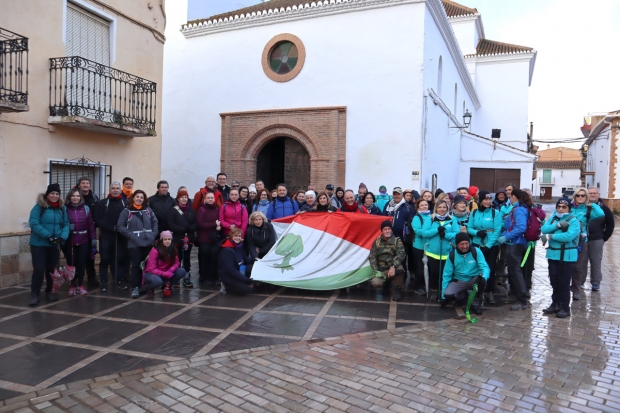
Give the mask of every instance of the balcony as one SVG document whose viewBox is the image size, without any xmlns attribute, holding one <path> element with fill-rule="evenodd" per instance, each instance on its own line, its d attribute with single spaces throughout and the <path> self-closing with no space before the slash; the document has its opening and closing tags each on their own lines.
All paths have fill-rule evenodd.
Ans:
<svg viewBox="0 0 620 413">
<path fill-rule="evenodd" d="M 22 36 L 0 27 L 0 113 L 7 112 L 21 112 L 29 110 L 28 103 L 28 38 Z"/>
<path fill-rule="evenodd" d="M 554 185 L 555 183 L 555 177 L 547 178 L 546 179 L 543 177 L 539 177 L 539 184 L 542 185 Z"/>
<path fill-rule="evenodd" d="M 156 83 L 78 56 L 50 59 L 50 91 L 49 104 L 50 116 L 47 123 L 79 128 L 113 134 L 136 137 L 155 136 L 156 98 Z"/>
</svg>

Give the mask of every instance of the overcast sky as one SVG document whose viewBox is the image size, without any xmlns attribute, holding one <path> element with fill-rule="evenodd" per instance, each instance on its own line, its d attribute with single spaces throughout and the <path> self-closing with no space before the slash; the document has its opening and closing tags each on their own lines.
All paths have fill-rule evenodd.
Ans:
<svg viewBox="0 0 620 413">
<path fill-rule="evenodd" d="M 534 124 L 534 138 L 541 140 L 557 140 L 582 136 L 579 129 L 583 123 L 583 117 L 590 114 L 620 110 L 620 44 L 620 0 L 593 0 L 585 2 L 573 0 L 461 0 L 458 3 L 477 9 L 481 13 L 486 37 L 492 40 L 533 47 L 538 51 L 532 84 L 530 90 L 529 118 Z M 189 0 L 188 19 L 202 18 L 259 3 L 257 0 Z"/>
</svg>

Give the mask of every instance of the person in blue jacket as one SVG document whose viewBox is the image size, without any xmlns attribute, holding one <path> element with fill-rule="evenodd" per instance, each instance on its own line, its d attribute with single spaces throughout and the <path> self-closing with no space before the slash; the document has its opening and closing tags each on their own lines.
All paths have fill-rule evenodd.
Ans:
<svg viewBox="0 0 620 413">
<path fill-rule="evenodd" d="M 489 281 L 486 285 L 486 294 L 485 301 L 491 304 L 495 304 L 493 293 L 495 286 L 495 267 L 499 251 L 499 245 L 497 241 L 502 232 L 503 222 L 502 216 L 500 212 L 493 208 L 492 201 L 492 194 L 485 190 L 481 190 L 479 194 L 480 203 L 478 209 L 474 210 L 470 215 L 467 224 L 467 231 L 472 238 L 472 244 L 480 249 L 484 255 L 486 262 L 490 269 Z"/>
<path fill-rule="evenodd" d="M 511 308 L 511 310 L 519 310 L 531 307 L 526 296 L 527 292 L 521 264 L 525 253 L 527 242 L 524 236 L 527 227 L 530 211 L 532 205 L 530 200 L 528 205 L 525 200 L 525 193 L 519 189 L 514 189 L 511 194 L 510 199 L 513 207 L 511 212 L 504 218 L 504 230 L 501 235 L 497 240 L 498 244 L 506 244 L 505 248 L 506 264 L 510 281 L 511 291 L 517 301 Z"/>
<path fill-rule="evenodd" d="M 435 208 L 435 213 L 431 216 L 430 224 L 421 229 L 416 235 L 420 235 L 428 240 L 425 245 L 425 252 L 428 259 L 429 287 L 431 290 L 430 301 L 436 301 L 439 297 L 438 293 L 440 274 L 445 266 L 448 255 L 451 249 L 451 242 L 454 241 L 456 234 L 460 232 L 460 227 L 457 221 L 450 216 L 448 204 L 445 200 L 437 201 Z"/>
<path fill-rule="evenodd" d="M 269 221 L 275 219 L 282 218 L 299 213 L 299 208 L 296 201 L 291 199 L 287 194 L 287 188 L 285 184 L 281 183 L 277 185 L 277 197 L 272 200 L 267 211 L 267 217 Z"/>
<path fill-rule="evenodd" d="M 573 300 L 581 300 L 582 284 L 585 279 L 584 274 L 587 274 L 588 258 L 588 232 L 589 224 L 591 220 L 600 218 L 606 215 L 600 206 L 594 203 L 589 203 L 588 193 L 586 189 L 582 187 L 576 190 L 573 197 L 572 210 L 572 214 L 581 224 L 581 239 L 579 256 L 573 272 L 573 277 L 571 285 L 571 290 L 573 294 Z"/>
<path fill-rule="evenodd" d="M 570 285 L 575 265 L 578 260 L 578 248 L 581 231 L 580 221 L 571 213 L 572 204 L 568 198 L 560 198 L 556 204 L 556 211 L 548 221 L 541 227 L 543 246 L 548 240 L 549 244 L 546 255 L 548 262 L 550 284 L 553 290 L 551 306 L 543 310 L 543 314 L 549 315 L 554 314 L 560 318 L 570 317 Z"/>
<path fill-rule="evenodd" d="M 430 238 L 423 235 L 424 231 L 430 227 L 432 219 L 428 201 L 423 199 L 419 199 L 416 204 L 416 208 L 417 212 L 412 219 L 411 224 L 414 234 L 413 249 L 412 247 L 414 277 L 413 288 L 415 293 L 419 295 L 425 295 L 426 293 L 424 274 L 424 268 L 423 259 L 425 252 L 425 246 Z"/>
<path fill-rule="evenodd" d="M 476 299 L 472 306 L 473 311 L 477 314 L 481 314 L 481 302 L 480 297 L 484 289 L 490 273 L 490 269 L 481 250 L 470 244 L 470 239 L 467 233 L 463 232 L 459 232 L 455 238 L 456 248 L 447 261 L 444 269 L 441 290 L 441 307 L 446 308 L 447 301 L 455 300 L 458 303 L 466 298 L 467 290 L 473 290 L 474 284 L 478 284 L 478 291 Z"/>
<path fill-rule="evenodd" d="M 46 282 L 46 297 L 48 301 L 58 301 L 56 292 L 52 290 L 53 281 L 51 276 L 58 264 L 60 256 L 59 247 L 69 238 L 70 226 L 67 213 L 60 195 L 60 186 L 58 182 L 48 185 L 46 192 L 39 194 L 36 205 L 30 210 L 29 225 L 31 229 L 30 245 L 33 268 L 29 306 L 36 306 L 39 302 L 39 294 L 45 277 Z"/>
</svg>

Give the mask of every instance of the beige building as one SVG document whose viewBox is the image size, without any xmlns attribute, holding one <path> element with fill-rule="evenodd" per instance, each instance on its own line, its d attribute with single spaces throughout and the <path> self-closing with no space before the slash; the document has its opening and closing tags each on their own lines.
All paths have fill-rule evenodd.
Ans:
<svg viewBox="0 0 620 413">
<path fill-rule="evenodd" d="M 0 0 L 0 188 L 2 192 L 0 228 L 0 287 L 30 280 L 31 268 L 29 249 L 29 213 L 38 193 L 44 192 L 49 183 L 60 182 L 63 198 L 79 177 L 86 174 L 94 181 L 94 193 L 101 197 L 106 196 L 110 182 L 129 176 L 135 180 L 135 188 L 153 192 L 161 170 L 161 91 L 165 21 L 164 0 Z"/>
</svg>

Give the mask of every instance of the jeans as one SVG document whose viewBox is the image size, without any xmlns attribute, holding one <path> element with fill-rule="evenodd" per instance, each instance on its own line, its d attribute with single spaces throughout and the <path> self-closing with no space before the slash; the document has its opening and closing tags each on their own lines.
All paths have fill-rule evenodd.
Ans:
<svg viewBox="0 0 620 413">
<path fill-rule="evenodd" d="M 102 233 L 99 240 L 100 260 L 100 278 L 102 284 L 108 284 L 108 266 L 113 275 L 116 277 L 116 281 L 126 282 L 127 250 L 127 239 L 117 234 L 110 235 Z"/>
<path fill-rule="evenodd" d="M 171 284 L 175 284 L 185 277 L 186 272 L 181 266 L 174 272 L 172 277 L 168 279 L 154 274 L 145 272 L 144 275 L 144 285 L 146 289 L 154 289 L 159 288 L 166 282 L 170 282 Z"/>
<path fill-rule="evenodd" d="M 199 243 L 199 282 L 209 281 L 215 283 L 218 279 L 218 256 L 220 249 L 219 244 L 215 243 L 211 244 L 207 243 Z"/>
<path fill-rule="evenodd" d="M 588 247 L 588 243 L 585 243 L 581 252 L 579 253 L 577 262 L 575 263 L 573 272 L 572 273 L 572 281 L 570 289 L 574 293 L 580 294 L 582 290 L 581 285 L 583 281 L 581 281 L 587 277 Z"/>
<path fill-rule="evenodd" d="M 587 250 L 588 258 L 584 264 L 581 283 L 584 284 L 587 278 L 587 260 L 590 264 L 590 280 L 592 284 L 601 284 L 602 279 L 602 275 L 601 266 L 603 255 L 603 249 L 605 241 L 602 239 L 598 240 L 590 240 L 587 242 L 588 248 Z"/>
<path fill-rule="evenodd" d="M 177 250 L 177 254 L 181 263 L 181 267 L 185 269 L 186 273 L 190 274 L 189 273 L 191 269 L 191 263 L 190 263 L 193 244 L 188 244 L 188 249 L 184 251 L 184 244 L 182 243 L 177 245 L 176 246 Z"/>
<path fill-rule="evenodd" d="M 48 293 L 52 291 L 52 285 L 53 283 L 51 275 L 54 271 L 59 261 L 60 255 L 58 247 L 53 247 L 31 246 L 31 253 L 33 269 L 33 272 L 31 280 L 31 292 L 38 295 L 42 287 L 44 276 L 46 281 L 46 287 L 45 291 Z"/>
<path fill-rule="evenodd" d="M 506 244 L 505 254 L 506 264 L 511 285 L 511 291 L 519 303 L 523 304 L 527 303 L 525 282 L 521 265 L 525 251 L 525 246 L 521 244 L 510 245 L 512 244 Z"/>
<path fill-rule="evenodd" d="M 565 262 L 557 260 L 548 260 L 549 267 L 549 275 L 550 283 L 553 289 L 552 298 L 553 303 L 559 305 L 561 310 L 568 312 L 570 312 L 570 288 L 571 280 L 573 276 L 575 263 L 573 262 Z"/>
<path fill-rule="evenodd" d="M 74 266 L 75 268 L 75 276 L 71 283 L 72 286 L 82 286 L 83 284 L 84 276 L 86 268 L 86 261 L 87 257 L 90 253 L 90 244 L 88 243 L 75 246 L 67 244 L 63 245 L 63 252 L 66 259 L 67 265 Z"/>
<path fill-rule="evenodd" d="M 490 274 L 488 280 L 486 284 L 485 292 L 490 293 L 494 292 L 495 287 L 496 275 L 496 264 L 499 251 L 499 247 L 497 245 L 491 248 L 479 248 L 483 253 L 486 262 L 490 270 Z"/>
<path fill-rule="evenodd" d="M 128 248 L 128 253 L 132 268 L 131 269 L 131 287 L 133 288 L 140 287 L 142 283 L 142 270 L 140 267 L 140 263 L 145 259 L 146 259 L 152 247 L 150 245 L 146 247 L 140 247 Z"/>
</svg>

